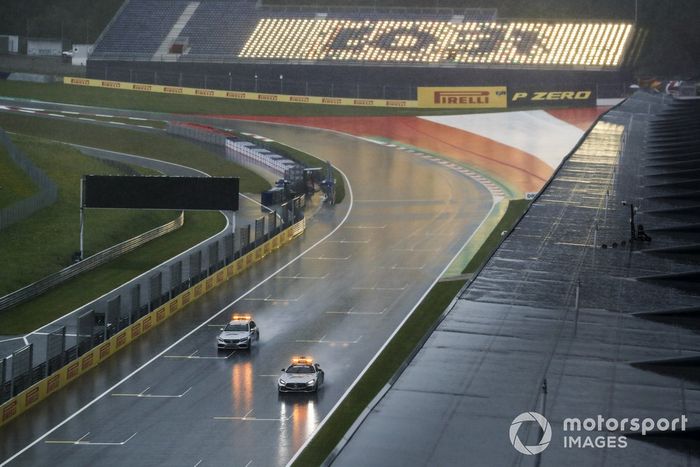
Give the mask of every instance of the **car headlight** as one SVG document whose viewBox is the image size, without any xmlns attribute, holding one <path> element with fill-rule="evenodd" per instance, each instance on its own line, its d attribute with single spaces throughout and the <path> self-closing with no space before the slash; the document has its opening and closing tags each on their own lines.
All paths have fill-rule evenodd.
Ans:
<svg viewBox="0 0 700 467">
<path fill-rule="evenodd" d="M 281 385 L 285 385 L 286 383 L 286 381 L 282 379 L 279 379 L 279 384 Z"/>
<path fill-rule="evenodd" d="M 307 386 L 311 386 L 315 385 L 316 381 L 315 379 L 313 380 L 312 380 L 308 382 L 307 381 Z"/>
</svg>

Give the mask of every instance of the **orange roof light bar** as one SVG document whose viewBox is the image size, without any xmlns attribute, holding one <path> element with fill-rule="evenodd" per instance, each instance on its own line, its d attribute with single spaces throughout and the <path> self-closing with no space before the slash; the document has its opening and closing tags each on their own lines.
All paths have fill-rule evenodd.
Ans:
<svg viewBox="0 0 700 467">
<path fill-rule="evenodd" d="M 305 365 L 309 365 L 313 364 L 313 358 L 304 356 L 301 356 L 297 357 L 293 357 L 291 361 L 293 363 L 291 364 Z"/>
<path fill-rule="evenodd" d="M 231 317 L 231 319 L 232 321 L 237 320 L 244 320 L 248 321 L 252 319 L 252 316 L 249 314 L 244 314 L 234 313 Z"/>
</svg>

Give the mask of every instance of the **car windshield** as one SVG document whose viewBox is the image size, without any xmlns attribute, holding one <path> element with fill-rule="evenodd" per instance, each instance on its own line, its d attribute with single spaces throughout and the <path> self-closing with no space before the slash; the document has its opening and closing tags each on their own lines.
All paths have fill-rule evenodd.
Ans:
<svg viewBox="0 0 700 467">
<path fill-rule="evenodd" d="M 247 325 L 248 324 L 242 324 L 238 323 L 234 324 L 233 323 L 229 323 L 224 329 L 224 331 L 235 332 L 246 331 L 248 330 Z"/>
<path fill-rule="evenodd" d="M 311 365 L 291 365 L 287 368 L 286 372 L 288 373 L 305 374 L 314 373 L 315 371 L 313 366 Z"/>
</svg>

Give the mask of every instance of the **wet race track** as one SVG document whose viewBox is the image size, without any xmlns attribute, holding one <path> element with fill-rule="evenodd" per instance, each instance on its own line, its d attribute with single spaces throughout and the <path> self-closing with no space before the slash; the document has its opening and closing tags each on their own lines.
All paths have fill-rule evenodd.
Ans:
<svg viewBox="0 0 700 467">
<path fill-rule="evenodd" d="M 149 334 L 13 422 L 0 429 L 4 441 L 0 455 L 10 465 L 257 466 L 279 466 L 287 463 L 455 256 L 493 206 L 490 191 L 465 176 L 436 163 L 388 147 L 331 132 L 256 123 L 232 122 L 227 126 L 261 134 L 330 161 L 347 176 L 345 202 L 332 208 L 322 208 L 309 220 L 306 234 L 258 265 L 206 295 Z M 326 372 L 326 384 L 317 395 L 277 394 L 276 380 L 293 355 L 310 355 Z M 216 351 L 215 337 L 233 311 L 252 313 L 262 336 L 251 351 Z"/>
</svg>

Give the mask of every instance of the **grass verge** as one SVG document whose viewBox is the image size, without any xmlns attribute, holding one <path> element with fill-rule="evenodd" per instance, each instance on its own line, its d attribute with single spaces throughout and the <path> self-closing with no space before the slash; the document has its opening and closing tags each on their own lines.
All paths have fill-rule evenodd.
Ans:
<svg viewBox="0 0 700 467">
<path fill-rule="evenodd" d="M 38 192 L 38 188 L 26 173 L 18 166 L 14 162 L 10 157 L 5 147 L 0 144 L 0 208 L 4 208 L 21 200 L 29 197 Z"/>
<path fill-rule="evenodd" d="M 241 192 L 257 193 L 269 189 L 270 184 L 254 172 L 223 159 L 193 143 L 169 136 L 91 124 L 87 124 L 64 120 L 7 114 L 0 114 L 0 127 L 8 131 L 59 141 L 106 149 L 149 157 L 195 168 L 214 176 L 240 176 L 240 188 Z"/>
<path fill-rule="evenodd" d="M 463 271 L 463 273 L 473 273 L 479 270 L 481 267 L 489 258 L 500 244 L 503 239 L 502 232 L 506 231 L 510 231 L 527 209 L 531 201 L 523 199 L 517 200 L 510 200 L 506 211 L 501 219 L 469 261 Z"/>
<path fill-rule="evenodd" d="M 132 252 L 118 258 L 109 263 L 68 281 L 33 300 L 4 311 L 0 315 L 0 334 L 7 335 L 26 334 L 72 311 L 163 262 L 221 230 L 225 224 L 225 218 L 218 212 L 186 212 L 184 226 L 176 231 L 152 241 Z"/>
<path fill-rule="evenodd" d="M 341 403 L 322 428 L 311 441 L 294 463 L 294 467 L 300 467 L 310 465 L 321 465 L 362 412 L 397 371 L 428 332 L 465 283 L 464 279 L 451 281 L 438 282 L 431 290 L 383 351 L 371 365 L 355 387 Z M 463 272 L 477 272 L 501 243 L 503 230 L 510 230 L 526 210 L 529 204 L 528 200 L 515 200 L 510 202 L 505 213 L 497 225 L 468 263 Z"/>
<path fill-rule="evenodd" d="M 154 173 L 149 170 L 126 165 L 110 164 L 84 155 L 73 148 L 64 144 L 52 143 L 21 135 L 14 135 L 12 139 L 18 148 L 43 171 L 58 186 L 58 200 L 50 206 L 37 211 L 27 218 L 0 231 L 0 255 L 3 259 L 3 273 L 0 282 L 0 296 L 9 293 L 71 264 L 72 254 L 79 249 L 79 230 L 80 178 L 84 174 L 123 175 L 127 170 L 147 174 Z M 85 217 L 85 250 L 87 256 L 168 222 L 177 215 L 172 211 L 142 210 L 142 211 L 118 209 L 114 210 L 88 210 Z"/>
<path fill-rule="evenodd" d="M 471 112 L 464 109 L 429 109 L 341 106 L 286 103 L 175 95 L 125 90 L 116 90 L 68 85 L 60 83 L 45 84 L 10 81 L 0 81 L 0 96 L 27 98 L 47 101 L 122 109 L 177 113 L 252 115 L 326 116 L 345 116 L 402 115 L 461 114 Z"/>
</svg>

